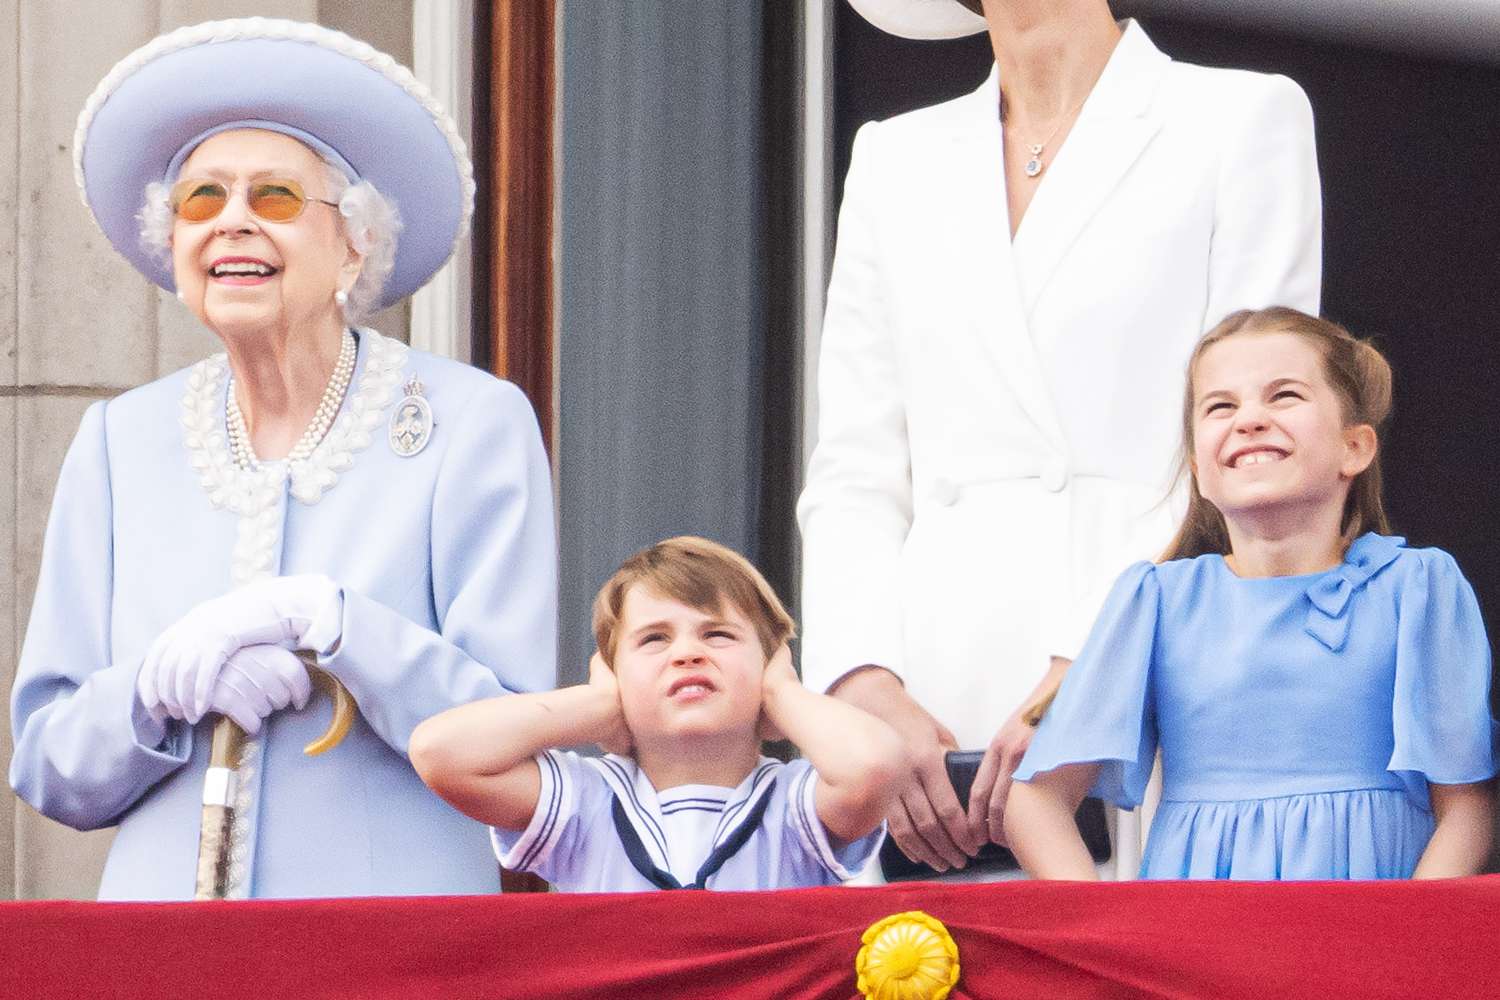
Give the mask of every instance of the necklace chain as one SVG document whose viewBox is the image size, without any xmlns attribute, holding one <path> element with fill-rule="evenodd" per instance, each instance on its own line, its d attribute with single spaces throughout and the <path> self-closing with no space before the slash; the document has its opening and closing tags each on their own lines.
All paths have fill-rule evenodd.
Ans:
<svg viewBox="0 0 1500 1000">
<path fill-rule="evenodd" d="M 310 423 L 287 456 L 288 463 L 306 460 L 326 436 L 340 408 L 352 378 L 357 353 L 355 338 L 345 329 L 342 340 L 339 355 L 320 402 Z M 261 465 L 254 453 L 246 423 L 235 394 L 232 372 L 228 379 L 226 411 L 230 449 L 236 465 L 243 469 L 257 470 Z"/>
<path fill-rule="evenodd" d="M 1042 159 L 1043 150 L 1054 139 L 1065 123 L 1073 119 L 1087 101 L 1089 95 L 1085 94 L 1084 98 L 1057 120 L 1052 129 L 1041 142 L 1024 144 L 1030 156 L 1023 169 L 1027 178 L 1035 178 L 1040 175 L 1046 165 Z M 1002 93 L 1001 104 L 1001 120 L 1003 125 L 1007 117 L 1006 104 Z"/>
</svg>

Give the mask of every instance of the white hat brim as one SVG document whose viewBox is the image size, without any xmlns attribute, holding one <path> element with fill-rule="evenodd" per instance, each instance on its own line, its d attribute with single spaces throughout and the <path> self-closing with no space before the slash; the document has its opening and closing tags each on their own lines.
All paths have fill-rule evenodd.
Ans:
<svg viewBox="0 0 1500 1000">
<path fill-rule="evenodd" d="M 851 6 L 870 23 L 888 33 L 905 38 L 921 40 L 937 40 L 959 38 L 987 31 L 987 21 L 955 0 L 848 0 Z"/>
</svg>

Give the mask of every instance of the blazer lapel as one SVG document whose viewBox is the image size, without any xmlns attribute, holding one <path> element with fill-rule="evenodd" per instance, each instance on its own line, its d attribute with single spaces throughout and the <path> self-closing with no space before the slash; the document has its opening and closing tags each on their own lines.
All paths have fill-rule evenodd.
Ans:
<svg viewBox="0 0 1500 1000">
<path fill-rule="evenodd" d="M 983 85 L 965 98 L 956 120 L 946 188 L 951 201 L 939 215 L 950 228 L 945 240 L 961 273 L 958 285 L 973 297 L 952 314 L 973 326 L 972 335 L 987 350 L 1021 406 L 1043 436 L 1060 446 L 1063 436 L 1028 327 L 1027 316 L 1020 297 L 1012 245 L 1004 172 L 1003 140 L 998 111 L 998 73 L 994 70 Z"/>
<path fill-rule="evenodd" d="M 1162 124 L 1151 112 L 1152 99 L 1171 60 L 1154 46 L 1141 28 L 1131 21 L 1055 159 L 1048 165 L 1016 236 L 1015 248 L 1017 284 L 1023 308 L 1028 317 L 1068 251 L 1143 152 Z"/>
</svg>

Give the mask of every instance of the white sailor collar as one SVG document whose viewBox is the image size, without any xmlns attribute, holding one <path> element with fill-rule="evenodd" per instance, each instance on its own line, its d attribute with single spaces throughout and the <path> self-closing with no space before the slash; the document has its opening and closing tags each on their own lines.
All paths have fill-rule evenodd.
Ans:
<svg viewBox="0 0 1500 1000">
<path fill-rule="evenodd" d="M 608 754 L 600 758 L 587 758 L 586 763 L 596 768 L 606 781 L 654 865 L 662 871 L 670 871 L 667 828 L 662 819 L 662 805 L 658 793 L 648 778 L 633 759 L 615 754 Z M 711 842 L 704 853 L 710 853 L 734 835 L 754 811 L 754 806 L 772 790 L 783 763 L 763 756 L 750 774 L 727 795 Z M 669 793 L 669 802 L 678 800 Z"/>
</svg>

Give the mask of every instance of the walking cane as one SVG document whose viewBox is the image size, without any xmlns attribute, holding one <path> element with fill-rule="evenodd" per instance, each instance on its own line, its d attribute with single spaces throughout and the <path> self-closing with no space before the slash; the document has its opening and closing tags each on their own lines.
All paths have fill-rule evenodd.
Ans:
<svg viewBox="0 0 1500 1000">
<path fill-rule="evenodd" d="M 229 877 L 237 777 L 247 733 L 228 717 L 223 715 L 214 726 L 209 766 L 205 776 L 195 896 L 196 900 L 224 899 L 230 890 Z M 310 653 L 299 653 L 314 687 L 329 695 L 334 705 L 331 724 L 321 736 L 304 747 L 304 755 L 317 756 L 339 744 L 350 729 L 357 707 L 347 689 L 333 676 L 315 666 L 315 657 Z"/>
</svg>

